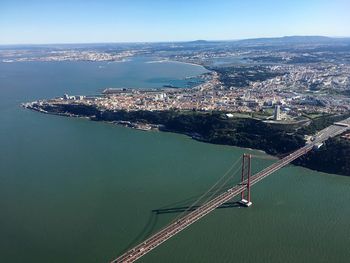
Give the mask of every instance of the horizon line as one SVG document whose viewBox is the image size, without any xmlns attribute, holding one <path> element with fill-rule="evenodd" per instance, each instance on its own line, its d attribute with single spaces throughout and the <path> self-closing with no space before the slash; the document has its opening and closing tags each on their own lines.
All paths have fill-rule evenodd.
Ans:
<svg viewBox="0 0 350 263">
<path fill-rule="evenodd" d="M 110 44 L 146 44 L 169 43 L 184 43 L 201 41 L 210 42 L 232 42 L 245 40 L 268 39 L 274 39 L 290 37 L 319 37 L 339 39 L 343 39 L 350 38 L 350 36 L 341 36 L 319 35 L 286 35 L 284 36 L 275 36 L 253 37 L 244 38 L 230 39 L 206 39 L 184 40 L 180 40 L 156 41 L 158 40 L 152 41 L 117 41 L 95 42 L 55 42 L 49 43 L 51 42 L 45 43 L 18 43 L 0 44 L 0 46 L 30 46 L 51 45 L 87 45 Z"/>
</svg>

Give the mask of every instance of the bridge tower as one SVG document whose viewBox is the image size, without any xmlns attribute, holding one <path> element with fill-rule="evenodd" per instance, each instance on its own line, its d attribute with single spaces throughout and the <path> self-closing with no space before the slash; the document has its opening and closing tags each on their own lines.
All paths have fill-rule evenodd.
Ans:
<svg viewBox="0 0 350 263">
<path fill-rule="evenodd" d="M 242 161 L 242 168 L 241 185 L 245 185 L 246 187 L 242 193 L 241 194 L 241 199 L 240 203 L 245 206 L 248 207 L 252 205 L 251 199 L 250 188 L 251 167 L 251 155 L 249 154 L 243 154 Z"/>
</svg>

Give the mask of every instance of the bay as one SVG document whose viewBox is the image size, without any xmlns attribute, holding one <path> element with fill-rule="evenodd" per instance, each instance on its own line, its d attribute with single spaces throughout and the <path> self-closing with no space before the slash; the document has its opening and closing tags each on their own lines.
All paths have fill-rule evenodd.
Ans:
<svg viewBox="0 0 350 263">
<path fill-rule="evenodd" d="M 145 58 L 137 58 L 124 63 L 54 62 L 0 63 L 0 262 L 107 262 L 132 245 L 137 243 L 176 217 L 178 213 L 156 214 L 153 210 L 186 206 L 190 204 L 222 176 L 225 172 L 247 149 L 201 143 L 182 135 L 158 132 L 144 132 L 107 124 L 78 119 L 40 114 L 18 107 L 21 102 L 70 94 L 95 94 L 107 87 L 160 87 L 167 84 L 185 85 L 184 78 L 207 72 L 203 68 L 187 64 L 166 62 L 160 63 L 149 63 Z M 350 238 L 350 207 L 350 180 L 346 177 L 320 173 L 299 167 L 290 166 L 277 172 L 255 186 L 252 193 L 253 206 L 247 209 L 236 207 L 217 210 L 147 255 L 141 262 L 348 262 Z M 255 159 L 252 166 L 255 171 L 267 166 L 272 160 Z M 235 184 L 239 179 L 238 171 L 230 183 Z"/>
</svg>

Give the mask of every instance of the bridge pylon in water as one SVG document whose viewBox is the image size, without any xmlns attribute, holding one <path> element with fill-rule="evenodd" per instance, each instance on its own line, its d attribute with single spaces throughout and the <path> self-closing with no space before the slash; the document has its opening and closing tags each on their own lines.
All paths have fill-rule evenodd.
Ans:
<svg viewBox="0 0 350 263">
<path fill-rule="evenodd" d="M 249 154 L 243 154 L 242 161 L 242 166 L 241 185 L 246 185 L 246 189 L 241 193 L 241 199 L 240 203 L 245 206 L 248 207 L 252 205 L 251 198 L 250 188 L 251 188 L 250 182 L 251 172 L 251 155 Z"/>
</svg>

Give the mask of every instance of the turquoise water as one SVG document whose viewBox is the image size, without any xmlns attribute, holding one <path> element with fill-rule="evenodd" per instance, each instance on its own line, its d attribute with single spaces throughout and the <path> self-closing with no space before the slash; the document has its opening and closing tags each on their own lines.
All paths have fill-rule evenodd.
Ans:
<svg viewBox="0 0 350 263">
<path fill-rule="evenodd" d="M 157 132 L 143 132 L 108 124 L 41 114 L 20 108 L 19 103 L 36 99 L 58 96 L 66 92 L 72 94 L 93 94 L 109 86 L 160 87 L 166 82 L 179 81 L 185 77 L 204 73 L 204 68 L 176 63 L 146 63 L 142 59 L 123 63 L 3 63 L 0 66 L 0 262 L 106 262 L 169 222 L 177 213 L 155 215 L 152 210 L 185 206 L 210 187 L 246 149 L 200 143 L 181 135 Z M 140 262 L 348 262 L 350 238 L 350 181 L 347 177 L 325 174 L 291 166 L 280 171 L 254 186 L 252 196 L 254 205 L 248 209 L 235 207 L 224 209 L 219 209 L 170 240 L 143 258 Z M 272 160 L 254 160 L 253 166 L 256 170 L 269 164 Z M 232 185 L 240 178 L 234 177 Z"/>
</svg>

